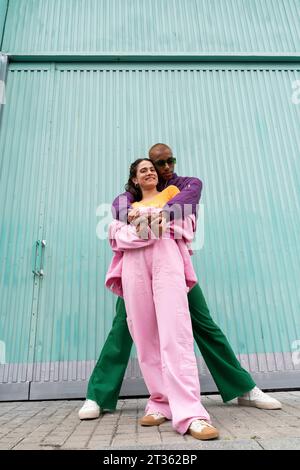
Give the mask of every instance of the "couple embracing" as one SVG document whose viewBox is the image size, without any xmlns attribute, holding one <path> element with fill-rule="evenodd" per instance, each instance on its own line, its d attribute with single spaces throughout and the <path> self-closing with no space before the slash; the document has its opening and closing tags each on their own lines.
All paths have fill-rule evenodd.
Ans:
<svg viewBox="0 0 300 470">
<path fill-rule="evenodd" d="M 195 340 L 218 388 L 224 402 L 238 398 L 238 404 L 265 409 L 280 409 L 282 404 L 259 389 L 248 372 L 242 368 L 220 328 L 212 320 L 192 264 L 190 245 L 196 229 L 197 209 L 203 184 L 198 178 L 177 176 L 174 172 L 176 161 L 169 145 L 158 143 L 149 149 L 149 158 L 140 158 L 131 164 L 125 192 L 113 201 L 113 211 L 115 218 L 109 229 L 109 239 L 114 255 L 106 276 L 106 286 L 118 296 L 116 314 L 111 330 L 89 381 L 86 401 L 79 412 L 79 419 L 96 419 L 104 409 L 114 410 L 128 362 L 133 340 L 136 346 L 139 364 L 150 395 L 147 404 L 144 417 L 139 421 L 141 426 L 157 426 L 170 419 L 174 429 L 181 434 L 189 433 L 196 439 L 204 440 L 215 439 L 219 435 L 201 401 L 199 379 L 194 347 Z"/>
</svg>

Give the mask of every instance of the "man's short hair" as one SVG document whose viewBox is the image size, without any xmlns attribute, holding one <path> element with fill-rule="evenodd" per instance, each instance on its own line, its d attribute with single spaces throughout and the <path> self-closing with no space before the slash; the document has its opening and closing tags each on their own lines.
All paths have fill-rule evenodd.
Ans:
<svg viewBox="0 0 300 470">
<path fill-rule="evenodd" d="M 157 150 L 162 150 L 167 149 L 171 150 L 172 153 L 172 149 L 167 145 L 162 143 L 157 143 L 155 144 L 150 148 L 148 153 L 150 157 L 152 153 Z"/>
</svg>

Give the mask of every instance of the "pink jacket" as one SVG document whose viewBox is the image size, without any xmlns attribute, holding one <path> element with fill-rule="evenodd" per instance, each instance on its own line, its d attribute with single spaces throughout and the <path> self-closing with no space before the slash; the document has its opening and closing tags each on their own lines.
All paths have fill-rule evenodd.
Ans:
<svg viewBox="0 0 300 470">
<path fill-rule="evenodd" d="M 132 250 L 141 249 L 158 241 L 153 232 L 149 228 L 148 233 L 149 235 L 147 239 L 142 239 L 137 236 L 135 226 L 115 220 L 109 225 L 109 239 L 114 255 L 110 265 L 108 269 L 104 285 L 117 295 L 123 297 L 122 282 L 122 272 L 123 252 L 126 250 Z M 192 252 L 190 245 L 194 237 L 195 228 L 196 224 L 194 215 L 188 215 L 184 220 L 180 219 L 176 219 L 168 224 L 166 232 L 163 234 L 163 238 L 171 238 L 176 240 L 179 249 L 183 260 L 187 290 L 190 290 L 197 282 L 197 278 L 192 264 L 191 257 Z M 154 208 L 148 208 L 150 211 Z"/>
</svg>

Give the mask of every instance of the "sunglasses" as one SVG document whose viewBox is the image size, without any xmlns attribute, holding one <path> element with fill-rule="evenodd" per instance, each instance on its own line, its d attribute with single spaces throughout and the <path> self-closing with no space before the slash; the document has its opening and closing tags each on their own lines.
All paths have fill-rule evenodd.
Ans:
<svg viewBox="0 0 300 470">
<path fill-rule="evenodd" d="M 154 165 L 158 167 L 164 167 L 165 165 L 166 164 L 171 165 L 176 163 L 176 159 L 177 158 L 171 157 L 165 160 L 158 160 L 154 162 Z"/>
</svg>

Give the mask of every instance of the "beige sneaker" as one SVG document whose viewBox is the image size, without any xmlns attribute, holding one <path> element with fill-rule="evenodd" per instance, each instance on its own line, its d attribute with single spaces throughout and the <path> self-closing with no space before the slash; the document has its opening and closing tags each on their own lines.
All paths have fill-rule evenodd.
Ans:
<svg viewBox="0 0 300 470">
<path fill-rule="evenodd" d="M 281 409 L 283 405 L 279 401 L 274 398 L 263 392 L 257 387 L 255 386 L 251 391 L 246 393 L 242 396 L 238 398 L 238 405 L 256 407 L 260 409 L 274 410 Z"/>
<path fill-rule="evenodd" d="M 168 419 L 161 414 L 162 413 L 157 412 L 155 413 L 154 413 L 146 415 L 140 419 L 140 425 L 143 426 L 158 426 L 167 420 Z"/>
<path fill-rule="evenodd" d="M 219 437 L 219 433 L 217 429 L 206 421 L 198 419 L 192 422 L 188 430 L 189 434 L 190 434 L 195 438 L 201 440 L 207 440 L 214 439 Z"/>
</svg>

